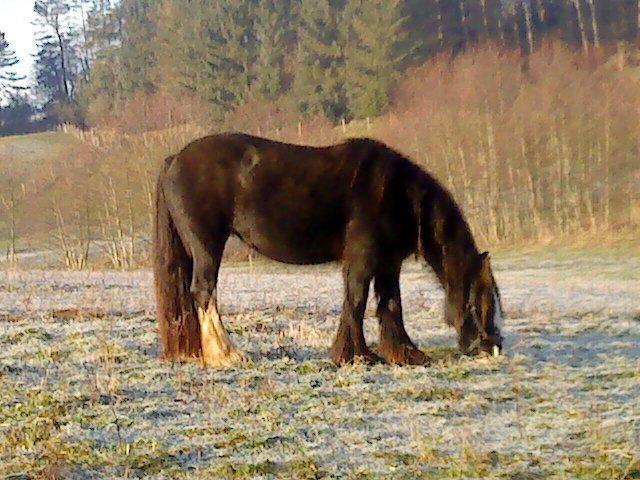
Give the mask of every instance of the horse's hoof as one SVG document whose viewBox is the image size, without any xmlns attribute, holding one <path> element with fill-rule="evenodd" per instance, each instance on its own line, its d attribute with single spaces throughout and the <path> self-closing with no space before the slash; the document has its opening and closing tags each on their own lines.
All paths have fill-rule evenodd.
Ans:
<svg viewBox="0 0 640 480">
<path fill-rule="evenodd" d="M 386 361 L 391 364 L 400 365 L 411 365 L 415 366 L 424 365 L 428 365 L 430 361 L 429 357 L 423 352 L 416 347 L 403 345 L 395 348 L 391 351 L 385 354 Z"/>
<path fill-rule="evenodd" d="M 338 354 L 333 348 L 330 352 L 330 357 L 335 364 L 339 366 L 362 363 L 370 365 L 384 363 L 385 359 L 370 350 L 360 353 L 353 354 L 351 349 L 342 350 Z"/>
<path fill-rule="evenodd" d="M 334 363 L 338 366 L 340 366 L 351 363 L 354 357 L 353 350 L 352 346 L 345 344 L 338 344 L 334 343 L 329 351 L 329 356 Z"/>
<path fill-rule="evenodd" d="M 364 353 L 355 355 L 352 361 L 354 363 L 362 363 L 370 365 L 380 364 L 385 362 L 384 358 L 371 351 L 369 351 Z"/>
<path fill-rule="evenodd" d="M 202 358 L 203 367 L 214 368 L 228 368 L 239 365 L 249 363 L 249 357 L 238 349 L 233 349 L 223 355 L 207 356 Z"/>
</svg>

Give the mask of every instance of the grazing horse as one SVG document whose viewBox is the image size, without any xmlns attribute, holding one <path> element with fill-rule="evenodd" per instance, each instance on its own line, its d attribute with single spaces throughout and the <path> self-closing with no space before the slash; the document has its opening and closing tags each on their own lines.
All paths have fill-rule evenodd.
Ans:
<svg viewBox="0 0 640 480">
<path fill-rule="evenodd" d="M 429 360 L 410 339 L 403 324 L 399 278 L 402 262 L 413 253 L 422 256 L 434 271 L 446 294 L 445 320 L 457 330 L 459 347 L 464 354 L 499 353 L 501 348 L 500 320 L 502 315 L 499 292 L 492 273 L 488 253 L 479 254 L 468 225 L 451 195 L 431 176 L 388 146 L 370 139 L 352 139 L 338 145 L 319 147 L 293 145 L 242 134 L 219 134 L 196 140 L 165 161 L 157 182 L 154 271 L 160 337 L 165 358 L 177 360 L 199 357 L 206 366 L 228 366 L 247 358 L 231 342 L 219 315 L 216 286 L 226 240 L 232 235 L 270 259 L 291 264 L 317 264 L 339 260 L 342 264 L 344 297 L 339 327 L 329 355 L 339 365 L 363 356 L 368 363 L 383 360 L 367 346 L 363 332 L 363 319 L 371 280 L 378 300 L 377 315 L 380 325 L 379 352 L 387 362 L 397 364 L 423 364 Z"/>
</svg>

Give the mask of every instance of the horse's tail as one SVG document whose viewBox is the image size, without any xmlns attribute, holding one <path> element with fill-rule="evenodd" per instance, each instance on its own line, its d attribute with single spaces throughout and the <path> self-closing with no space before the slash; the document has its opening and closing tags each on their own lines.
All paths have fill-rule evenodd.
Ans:
<svg viewBox="0 0 640 480">
<path fill-rule="evenodd" d="M 156 210 L 154 230 L 154 278 L 157 308 L 159 336 L 163 349 L 164 359 L 179 360 L 201 356 L 200 328 L 194 301 L 190 290 L 193 262 L 179 236 L 167 205 L 163 185 L 166 172 L 174 157 L 169 157 L 165 161 L 158 178 L 156 193 Z"/>
</svg>

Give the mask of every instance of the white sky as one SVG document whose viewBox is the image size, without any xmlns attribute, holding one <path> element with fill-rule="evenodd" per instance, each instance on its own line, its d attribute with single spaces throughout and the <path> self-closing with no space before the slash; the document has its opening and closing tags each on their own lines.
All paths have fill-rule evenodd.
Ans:
<svg viewBox="0 0 640 480">
<path fill-rule="evenodd" d="M 16 72 L 22 75 L 30 75 L 33 61 L 32 56 L 35 52 L 35 29 L 32 23 L 34 16 L 33 10 L 34 0 L 0 0 L 0 31 L 4 32 L 12 50 L 15 50 L 21 62 L 13 68 Z"/>
</svg>

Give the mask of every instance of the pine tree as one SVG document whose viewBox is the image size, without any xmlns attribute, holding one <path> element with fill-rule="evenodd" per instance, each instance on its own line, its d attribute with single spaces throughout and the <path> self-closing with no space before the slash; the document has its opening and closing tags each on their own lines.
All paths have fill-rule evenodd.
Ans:
<svg viewBox="0 0 640 480">
<path fill-rule="evenodd" d="M 18 64 L 19 60 L 16 56 L 15 51 L 11 50 L 8 42 L 5 38 L 5 34 L 0 31 L 0 101 L 7 99 L 14 95 L 19 88 L 19 82 L 25 78 L 20 76 L 11 68 Z"/>
<path fill-rule="evenodd" d="M 13 135 L 27 133 L 33 130 L 34 126 L 31 122 L 31 117 L 36 112 L 27 95 L 12 93 L 5 105 L 0 105 L 0 136 L 7 135 Z"/>
<path fill-rule="evenodd" d="M 255 14 L 255 33 L 257 44 L 257 55 L 255 81 L 253 89 L 257 94 L 266 99 L 275 99 L 284 91 L 284 61 L 287 50 L 287 43 L 291 18 L 290 12 L 291 2 L 280 0 L 263 0 L 258 5 Z"/>
<path fill-rule="evenodd" d="M 405 8 L 407 16 L 406 24 L 408 33 L 408 44 L 415 46 L 412 57 L 419 61 L 423 60 L 430 57 L 442 48 L 444 34 L 442 20 L 440 3 L 445 0 L 405 0 Z"/>
<path fill-rule="evenodd" d="M 255 69 L 257 53 L 255 33 L 253 24 L 255 4 L 249 1 L 227 0 L 220 0 L 215 3 L 212 21 L 208 30 L 209 39 L 211 47 L 207 53 L 206 60 L 213 72 L 211 85 L 214 95 L 214 102 L 224 109 L 229 109 L 237 105 L 247 96 L 255 78 Z"/>
<path fill-rule="evenodd" d="M 211 46 L 208 32 L 212 29 L 212 6 L 205 0 L 164 0 L 159 4 L 155 14 L 155 19 L 157 26 L 157 73 L 161 85 L 171 91 L 187 90 L 193 94 L 203 99 L 208 99 L 208 88 L 213 72 L 205 59 Z"/>
<path fill-rule="evenodd" d="M 90 81 L 84 95 L 87 107 L 105 111 L 116 108 L 137 92 L 154 93 L 160 88 L 177 97 L 187 91 L 194 97 L 212 105 L 222 119 L 225 114 L 248 99 L 273 100 L 281 96 L 290 96 L 303 114 L 321 114 L 333 119 L 376 115 L 387 107 L 391 90 L 407 64 L 421 62 L 441 52 L 453 55 L 470 43 L 487 39 L 500 40 L 505 47 L 520 46 L 525 54 L 547 36 L 559 37 L 578 48 L 582 42 L 590 47 L 598 37 L 604 48 L 621 40 L 634 41 L 640 37 L 638 0 L 391 0 L 162 0 L 39 0 L 38 5 L 70 5 L 92 1 L 82 42 L 76 40 L 78 28 L 73 29 L 63 22 L 59 40 L 48 22 L 48 37 L 41 42 L 36 64 L 41 93 L 45 99 L 71 97 L 91 69 Z M 577 20 L 577 5 L 583 20 Z"/>
<path fill-rule="evenodd" d="M 112 111 L 115 107 L 125 97 L 120 79 L 121 70 L 119 66 L 119 52 L 121 41 L 120 35 L 121 11 L 117 9 L 111 0 L 94 0 L 92 5 L 87 15 L 86 28 L 86 46 L 90 63 L 91 75 L 82 92 L 82 100 L 85 104 L 84 108 L 89 118 L 99 117 Z"/>
<path fill-rule="evenodd" d="M 67 101 L 73 96 L 75 84 L 74 62 L 78 60 L 74 47 L 75 33 L 70 25 L 69 13 L 71 9 L 68 0 L 37 0 L 34 6 L 34 10 L 37 16 L 37 22 L 40 32 L 37 42 L 38 49 L 35 62 L 36 78 L 39 93 L 43 96 L 45 101 L 49 102 L 55 100 Z"/>
<path fill-rule="evenodd" d="M 158 54 L 156 3 L 150 0 L 94 0 L 88 14 L 86 25 L 87 50 L 91 59 L 91 78 L 83 90 L 81 101 L 90 120 L 100 121 L 113 110 L 121 109 L 125 102 L 137 94 L 150 94 L 156 91 L 158 82 L 157 73 Z"/>
<path fill-rule="evenodd" d="M 346 97 L 344 85 L 345 73 L 344 50 L 345 31 L 341 26 L 341 10 L 329 0 L 300 0 L 300 18 L 297 34 L 298 38 L 294 92 L 300 111 L 306 114 L 323 114 L 332 119 L 338 119 L 346 115 Z"/>
<path fill-rule="evenodd" d="M 467 0 L 467 6 L 469 14 L 469 27 L 470 37 L 474 40 L 478 40 L 490 38 L 499 38 L 502 21 L 502 4 L 501 0 Z"/>
<path fill-rule="evenodd" d="M 390 93 L 392 86 L 401 73 L 403 64 L 408 56 L 409 46 L 407 45 L 406 18 L 404 14 L 402 0 L 350 0 L 346 5 L 345 18 L 350 22 L 346 52 L 346 92 L 350 113 L 359 118 L 378 115 L 388 107 Z"/>
<path fill-rule="evenodd" d="M 602 39 L 609 41 L 620 41 L 622 40 L 632 42 L 639 38 L 640 30 L 640 2 L 637 0 L 619 0 L 615 1 L 599 0 L 595 0 L 595 4 L 597 19 L 602 28 Z"/>
<path fill-rule="evenodd" d="M 256 5 L 252 2 L 243 2 L 235 0 L 222 0 L 215 2 L 204 0 L 165 0 L 158 13 L 160 20 L 158 35 L 161 54 L 160 67 L 163 72 L 171 72 L 169 82 L 180 88 L 186 89 L 215 106 L 223 113 L 235 107 L 246 98 L 256 78 L 257 61 L 258 57 L 256 35 L 254 28 Z"/>
<path fill-rule="evenodd" d="M 120 43 L 118 51 L 119 66 L 120 70 L 119 77 L 126 96 L 141 91 L 149 93 L 154 91 L 156 82 L 154 75 L 157 56 L 155 40 L 156 26 L 153 16 L 156 3 L 152 0 L 122 0 L 113 13 L 118 20 L 118 34 Z"/>
</svg>

